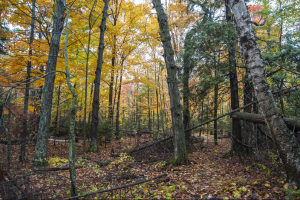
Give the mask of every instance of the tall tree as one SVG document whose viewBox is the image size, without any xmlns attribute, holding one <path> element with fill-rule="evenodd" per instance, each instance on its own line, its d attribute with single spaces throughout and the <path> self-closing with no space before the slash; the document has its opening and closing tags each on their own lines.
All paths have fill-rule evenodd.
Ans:
<svg viewBox="0 0 300 200">
<path fill-rule="evenodd" d="M 118 94 L 117 103 L 117 109 L 116 113 L 117 111 L 116 118 L 116 139 L 119 140 L 120 138 L 119 128 L 120 122 L 119 118 L 120 106 L 120 101 L 121 93 L 122 85 L 123 69 L 121 69 L 120 76 L 120 81 Z M 123 64 L 123 60 L 121 65 L 122 66 Z"/>
<path fill-rule="evenodd" d="M 228 46 L 229 57 L 230 71 L 230 79 L 231 99 L 231 109 L 233 110 L 239 108 L 238 84 L 236 65 L 235 51 L 234 44 L 234 37 L 231 35 L 229 35 Z M 243 145 L 238 141 L 242 141 L 241 132 L 241 125 L 239 120 L 233 119 L 232 120 L 232 131 L 233 139 L 232 146 L 231 150 L 233 154 L 240 154 L 242 151 Z M 226 19 L 229 25 L 233 27 L 231 12 L 229 8 L 229 0 L 225 0 L 226 12 Z"/>
<path fill-rule="evenodd" d="M 182 107 L 180 102 L 180 98 L 178 86 L 177 73 L 177 67 L 175 63 L 174 56 L 174 52 L 172 47 L 169 29 L 168 18 L 164 11 L 160 0 L 153 0 L 153 5 L 157 12 L 157 18 L 159 25 L 161 39 L 163 46 L 165 63 L 166 63 L 169 92 L 171 107 L 172 123 L 174 138 L 174 156 L 172 160 L 172 164 L 179 164 L 183 162 L 188 162 L 188 157 L 186 147 L 184 131 L 183 123 L 182 118 Z"/>
<path fill-rule="evenodd" d="M 217 116 L 218 104 L 218 83 L 215 83 L 214 86 L 214 118 L 218 117 Z M 216 145 L 218 144 L 217 137 L 218 139 L 217 134 L 217 124 L 218 120 L 214 120 L 214 144 Z M 217 78 L 217 71 L 215 58 L 214 57 L 215 71 L 215 78 Z"/>
<path fill-rule="evenodd" d="M 193 65 L 192 58 L 191 58 L 193 54 L 191 46 L 192 46 L 192 41 L 191 41 L 194 34 L 195 34 L 196 28 L 192 28 L 187 34 L 184 43 L 184 49 L 185 47 L 183 62 L 183 120 L 184 130 L 188 129 L 189 125 L 190 118 L 189 103 L 190 93 L 189 84 L 190 72 Z M 191 132 L 192 131 L 186 131 L 185 133 L 186 147 L 189 148 L 188 143 L 190 138 Z"/>
<path fill-rule="evenodd" d="M 26 149 L 26 138 L 28 134 L 27 127 L 27 116 L 29 100 L 30 82 L 31 64 L 32 66 L 31 60 L 28 61 L 27 64 L 27 70 L 26 82 L 25 97 L 24 102 L 23 121 L 23 129 L 21 135 L 21 141 L 22 139 L 21 146 L 21 151 L 19 160 L 22 162 L 24 162 L 27 160 L 26 157 L 25 153 Z M 34 37 L 34 29 L 35 17 L 35 13 L 36 1 L 34 0 L 32 1 L 31 16 L 31 26 L 30 30 L 29 47 L 29 58 L 30 60 L 31 59 L 32 53 L 32 45 Z"/>
<path fill-rule="evenodd" d="M 65 12 L 66 4 L 65 0 L 57 0 L 54 5 L 55 5 L 55 12 L 53 16 L 53 27 L 47 64 L 46 75 L 45 81 L 43 89 L 43 93 L 41 109 L 40 113 L 39 126 L 35 151 L 33 162 L 33 166 L 43 166 L 48 165 L 47 158 L 48 141 L 49 129 L 51 118 L 51 113 L 53 93 L 57 60 L 59 49 L 60 39 L 63 28 L 64 21 L 65 17 Z"/>
<path fill-rule="evenodd" d="M 86 148 L 86 119 L 87 101 L 87 96 L 88 78 L 88 74 L 89 56 L 90 50 L 91 34 L 92 28 L 94 24 L 92 24 L 92 14 L 94 9 L 96 5 L 97 0 L 94 0 L 94 2 L 89 15 L 89 26 L 88 43 L 87 55 L 86 62 L 86 66 L 85 73 L 86 71 L 85 88 L 85 98 L 84 115 L 84 141 L 83 148 L 84 152 Z"/>
<path fill-rule="evenodd" d="M 91 152 L 97 152 L 97 136 L 98 130 L 99 116 L 99 101 L 100 83 L 101 73 L 103 61 L 103 54 L 105 46 L 104 45 L 104 35 L 106 27 L 106 20 L 108 16 L 108 12 L 107 14 L 109 4 L 109 0 L 104 0 L 104 5 L 101 24 L 100 27 L 100 38 L 98 50 L 97 68 L 96 68 L 94 84 L 94 94 L 92 110 L 92 115 L 91 130 L 90 135 L 91 133 L 91 141 L 90 146 L 88 151 Z"/>
<path fill-rule="evenodd" d="M 76 179 L 75 160 L 75 152 L 76 148 L 75 141 L 75 130 L 76 132 L 75 125 L 76 120 L 77 102 L 77 98 L 78 96 L 75 91 L 75 84 L 73 88 L 70 78 L 71 75 L 68 66 L 68 54 L 67 50 L 68 44 L 67 46 L 68 36 L 68 29 L 67 31 L 68 25 L 68 19 L 71 7 L 69 7 L 68 10 L 66 18 L 65 33 L 65 43 L 64 47 L 65 57 L 65 64 L 66 78 L 68 87 L 71 92 L 73 97 L 72 102 L 71 109 L 71 113 L 69 137 L 69 166 L 70 170 L 69 170 L 71 182 L 71 186 L 70 193 L 71 191 L 71 196 L 76 196 L 78 195 L 76 185 Z"/>
<path fill-rule="evenodd" d="M 300 188 L 300 149 L 295 137 L 291 133 L 279 112 L 274 100 L 273 95 L 265 75 L 265 67 L 262 58 L 252 27 L 252 22 L 244 1 L 245 0 L 230 0 L 229 5 L 235 17 L 236 28 L 239 37 L 241 54 L 252 79 L 252 83 L 256 94 L 257 99 L 266 123 L 271 133 L 277 147 L 280 157 L 282 160 L 286 170 L 288 180 L 291 184 L 295 184 Z"/>
</svg>

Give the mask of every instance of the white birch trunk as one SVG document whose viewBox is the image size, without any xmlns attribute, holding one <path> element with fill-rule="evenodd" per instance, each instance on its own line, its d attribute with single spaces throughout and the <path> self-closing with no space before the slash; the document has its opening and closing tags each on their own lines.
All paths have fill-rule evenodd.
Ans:
<svg viewBox="0 0 300 200">
<path fill-rule="evenodd" d="M 230 0 L 230 7 L 235 17 L 235 24 L 238 34 L 241 53 L 247 68 L 249 69 L 250 74 L 258 102 L 262 113 L 275 142 L 286 170 L 288 179 L 291 184 L 296 184 L 299 188 L 300 184 L 300 154 L 299 147 L 294 136 L 290 131 L 285 123 L 283 118 L 280 114 L 275 103 L 271 90 L 265 75 L 265 66 L 264 66 L 260 51 L 257 44 L 252 27 L 251 19 L 246 7 L 244 0 Z"/>
</svg>

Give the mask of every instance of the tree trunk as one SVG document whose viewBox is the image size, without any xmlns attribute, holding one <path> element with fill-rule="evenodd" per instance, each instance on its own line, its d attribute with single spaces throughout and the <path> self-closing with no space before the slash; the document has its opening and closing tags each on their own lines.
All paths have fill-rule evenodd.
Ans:
<svg viewBox="0 0 300 200">
<path fill-rule="evenodd" d="M 150 133 L 151 131 L 151 115 L 150 100 L 150 88 L 148 84 L 147 88 L 148 92 L 148 119 L 149 117 L 148 125 L 148 129 Z M 148 82 L 149 80 L 149 72 L 147 68 Z"/>
<path fill-rule="evenodd" d="M 100 83 L 101 73 L 103 61 L 104 43 L 104 35 L 106 27 L 106 21 L 108 14 L 107 14 L 109 2 L 109 0 L 104 0 L 104 4 L 102 19 L 100 27 L 100 37 L 98 51 L 97 68 L 96 68 L 94 84 L 95 84 L 93 102 L 92 113 L 91 132 L 90 131 L 91 137 L 91 141 L 90 146 L 88 151 L 91 152 L 97 152 L 97 136 L 98 130 L 99 116 L 98 118 L 99 110 L 99 101 Z"/>
<path fill-rule="evenodd" d="M 120 74 L 120 82 L 118 94 L 117 105 L 116 123 L 116 139 L 118 140 L 120 139 L 119 126 L 120 122 L 119 120 L 120 104 L 120 100 L 122 85 L 122 77 L 123 69 L 122 67 Z M 121 67 L 123 66 L 122 64 Z"/>
<path fill-rule="evenodd" d="M 35 12 L 35 8 L 36 0 L 34 0 L 32 1 L 32 5 L 31 14 L 32 14 L 31 19 L 31 25 L 29 47 L 29 59 L 30 59 L 27 63 L 27 73 L 26 82 L 25 97 L 24 102 L 23 121 L 23 125 L 22 130 L 21 137 L 22 143 L 21 141 L 21 146 L 20 159 L 19 157 L 20 162 L 24 162 L 27 160 L 25 152 L 26 152 L 26 137 L 28 136 L 27 123 L 28 105 L 29 101 L 30 83 L 31 63 L 32 49 L 32 45 L 34 37 L 34 32 Z"/>
<path fill-rule="evenodd" d="M 218 84 L 215 84 L 214 89 L 214 118 L 218 117 L 217 116 L 218 104 Z M 217 134 L 217 121 L 219 120 L 215 120 L 214 123 L 214 144 L 216 145 L 218 144 L 217 137 L 218 139 Z M 215 73 L 215 78 L 216 76 L 216 71 Z"/>
<path fill-rule="evenodd" d="M 113 95 L 114 77 L 115 70 L 116 56 L 116 43 L 117 38 L 115 34 L 114 33 L 113 38 L 112 54 L 111 79 L 109 85 L 109 104 L 108 109 L 109 107 L 108 114 L 108 119 L 110 123 L 110 126 L 113 127 L 113 116 L 114 112 L 113 101 Z M 118 1 L 113 1 L 113 5 L 115 3 L 116 5 L 115 10 L 112 14 L 113 18 L 113 26 L 116 26 L 119 14 L 118 16 Z M 111 135 L 109 136 L 111 139 Z M 108 133 L 110 134 L 112 133 Z"/>
<path fill-rule="evenodd" d="M 248 155 L 251 155 L 252 153 L 251 142 L 252 144 L 252 129 L 251 124 L 249 121 L 245 120 L 243 122 L 244 136 L 243 134 L 244 143 L 249 146 L 244 147 L 246 151 L 244 152 Z M 246 70 L 244 85 L 244 105 L 246 105 L 252 102 L 252 84 L 248 77 L 249 73 L 247 69 Z M 252 105 L 245 108 L 244 107 L 244 112 L 251 113 L 252 107 Z"/>
<path fill-rule="evenodd" d="M 160 0 L 153 0 L 153 4 L 157 12 L 157 17 L 159 25 L 160 30 L 160 34 L 163 45 L 164 53 L 164 57 L 166 65 L 167 71 L 167 76 L 169 91 L 171 110 L 173 131 L 174 137 L 174 156 L 171 162 L 173 164 L 179 164 L 183 162 L 188 162 L 188 157 L 186 149 L 185 137 L 183 124 L 182 117 L 182 107 L 180 102 L 180 98 L 178 85 L 177 74 L 177 67 L 174 60 L 174 52 L 171 43 L 170 37 L 168 20 L 167 16 L 164 11 Z"/>
<path fill-rule="evenodd" d="M 85 99 L 84 116 L 84 128 L 83 132 L 84 136 L 83 150 L 85 153 L 86 147 L 86 119 L 87 101 L 87 90 L 88 84 L 87 82 L 88 78 L 88 74 L 89 56 L 90 49 L 91 33 L 92 25 L 91 23 L 92 13 L 95 7 L 97 0 L 94 0 L 94 3 L 90 12 L 89 17 L 89 27 L 88 44 L 87 54 L 86 65 L 86 69 L 85 86 Z"/>
<path fill-rule="evenodd" d="M 192 62 L 191 55 L 193 55 L 193 52 L 191 52 L 192 47 L 191 46 L 191 41 L 192 37 L 195 33 L 195 29 L 191 29 L 187 34 L 185 39 L 184 44 L 185 51 L 184 51 L 183 76 L 183 122 L 184 130 L 188 129 L 189 127 L 190 116 L 189 105 L 190 92 L 189 87 L 189 83 L 190 71 L 192 67 Z M 191 134 L 191 132 L 186 130 L 185 134 L 185 138 L 187 150 L 189 151 L 189 145 L 188 145 Z"/>
<path fill-rule="evenodd" d="M 157 120 L 157 130 L 159 134 L 159 127 L 160 129 L 159 124 L 160 126 L 159 121 L 159 111 L 158 110 L 159 106 L 158 95 L 158 91 L 156 88 L 156 102 L 157 102 L 156 106 Z M 156 78 L 157 74 L 156 69 L 156 64 L 155 67 L 155 83 L 157 83 Z"/>
<path fill-rule="evenodd" d="M 57 109 L 55 123 L 56 127 L 55 129 L 56 133 L 55 136 L 56 138 L 59 134 L 59 108 L 60 96 L 61 88 L 60 84 L 58 90 L 57 105 Z M 54 147 L 55 145 L 55 138 L 54 140 Z"/>
<path fill-rule="evenodd" d="M 115 45 L 114 43 L 113 52 L 112 64 L 111 75 L 111 79 L 109 85 L 109 104 L 108 109 L 109 107 L 108 114 L 108 119 L 110 123 L 111 126 L 113 122 L 113 107 L 112 103 L 113 99 L 113 91 L 114 79 L 114 75 L 115 59 Z"/>
<path fill-rule="evenodd" d="M 77 95 L 75 91 L 75 85 L 73 89 L 70 79 L 70 75 L 71 75 L 68 68 L 68 60 L 67 47 L 68 33 L 67 29 L 68 25 L 68 21 L 69 13 L 71 8 L 69 6 L 66 19 L 65 32 L 65 44 L 64 48 L 65 54 L 65 67 L 67 84 L 72 94 L 73 98 L 71 109 L 71 113 L 69 137 L 69 168 L 71 183 L 71 190 L 70 188 L 71 194 L 71 198 L 72 196 L 76 196 L 78 195 L 76 187 L 76 178 L 75 159 L 75 153 L 76 149 L 75 140 L 75 122 L 76 118 L 77 102 Z"/>
<path fill-rule="evenodd" d="M 50 121 L 51 123 L 51 113 L 53 94 L 55 75 L 56 67 L 60 41 L 61 33 L 63 29 L 64 19 L 66 4 L 65 0 L 56 0 L 55 12 L 53 16 L 53 28 L 48 59 L 47 64 L 46 75 L 43 90 L 43 95 L 41 109 L 40 113 L 39 126 L 38 130 L 37 139 L 33 163 L 34 166 L 48 166 L 47 158 L 48 140 Z"/>
<path fill-rule="evenodd" d="M 280 114 L 275 103 L 270 87 L 265 76 L 265 66 L 264 66 L 260 51 L 252 29 L 251 19 L 246 7 L 244 0 L 230 0 L 230 6 L 235 16 L 236 27 L 239 37 L 242 58 L 243 58 L 250 73 L 258 102 L 267 125 L 275 142 L 281 158 L 285 167 L 288 179 L 290 184 L 295 184 L 300 188 L 300 149 L 293 134 L 291 134 L 283 118 Z"/>
<path fill-rule="evenodd" d="M 238 84 L 236 66 L 235 51 L 234 44 L 234 40 L 233 36 L 229 36 L 228 47 L 229 54 L 230 74 L 230 79 L 231 99 L 231 109 L 233 110 L 239 108 L 239 107 Z M 242 143 L 241 145 L 239 141 L 242 141 L 241 132 L 241 125 L 239 120 L 232 120 L 232 135 L 234 136 L 232 144 L 232 148 L 231 150 L 232 154 L 240 155 L 243 149 Z M 231 12 L 228 6 L 229 2 L 229 0 L 225 0 L 226 12 L 226 19 L 233 29 L 232 20 Z"/>
<path fill-rule="evenodd" d="M 161 125 L 163 133 L 163 137 L 165 137 L 165 132 L 164 123 L 163 114 L 162 103 L 161 92 L 160 88 L 160 84 L 159 75 L 158 77 L 159 88 L 160 102 L 161 102 L 160 105 L 160 111 Z"/>
</svg>

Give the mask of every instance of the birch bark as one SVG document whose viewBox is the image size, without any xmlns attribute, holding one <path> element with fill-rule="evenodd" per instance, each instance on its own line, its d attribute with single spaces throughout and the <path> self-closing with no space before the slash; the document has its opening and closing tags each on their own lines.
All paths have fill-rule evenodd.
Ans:
<svg viewBox="0 0 300 200">
<path fill-rule="evenodd" d="M 300 149 L 293 134 L 290 131 L 285 123 L 283 118 L 280 114 L 276 105 L 269 85 L 265 75 L 265 67 L 253 32 L 251 19 L 246 7 L 244 0 L 230 0 L 229 5 L 235 17 L 235 24 L 239 37 L 239 43 L 242 56 L 250 73 L 255 92 L 262 114 L 275 142 L 281 158 L 286 170 L 288 181 L 289 179 L 290 184 L 295 184 L 300 188 Z"/>
</svg>

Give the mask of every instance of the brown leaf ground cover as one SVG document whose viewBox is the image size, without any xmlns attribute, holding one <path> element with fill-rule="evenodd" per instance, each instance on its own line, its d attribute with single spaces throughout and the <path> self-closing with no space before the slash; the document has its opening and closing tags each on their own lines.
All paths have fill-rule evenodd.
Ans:
<svg viewBox="0 0 300 200">
<path fill-rule="evenodd" d="M 166 176 L 141 184 L 109 192 L 87 196 L 81 199 L 119 199 L 123 198 L 146 199 L 193 199 L 208 198 L 227 199 L 231 198 L 242 199 L 283 199 L 286 194 L 283 189 L 288 187 L 285 181 L 285 177 L 284 169 L 278 160 L 271 156 L 269 159 L 256 160 L 252 158 L 228 157 L 224 155 L 230 151 L 230 139 L 221 139 L 219 145 L 215 145 L 211 142 L 197 143 L 193 144 L 194 151 L 188 155 L 191 161 L 190 165 L 173 166 L 168 164 L 168 159 L 172 157 L 171 146 L 166 148 L 156 147 L 144 151 L 144 153 L 132 155 L 121 153 L 119 157 L 112 157 L 112 152 L 114 154 L 127 151 L 136 147 L 150 142 L 151 138 L 144 138 L 138 141 L 133 138 L 124 138 L 119 142 L 108 143 L 106 148 L 102 144 L 98 153 L 83 153 L 81 140 L 76 145 L 77 147 L 76 166 L 83 166 L 76 170 L 78 192 L 80 195 L 129 184 L 149 179 L 166 173 Z M 19 179 L 19 185 L 21 185 L 21 189 L 26 187 L 35 195 L 43 193 L 43 199 L 58 199 L 68 198 L 70 194 L 69 190 L 70 186 L 69 173 L 68 169 L 59 171 L 35 172 L 27 176 L 23 179 L 24 185 L 20 184 L 21 179 Z M 67 166 L 68 150 L 68 143 L 60 142 L 56 142 L 55 147 L 51 141 L 49 147 L 48 159 L 51 166 Z M 17 146 L 13 146 L 12 153 L 12 161 L 10 173 L 17 177 L 32 172 L 31 163 L 19 164 L 17 161 L 19 150 Z M 32 160 L 34 149 L 34 144 L 27 147 L 28 153 L 28 159 Z"/>
</svg>

